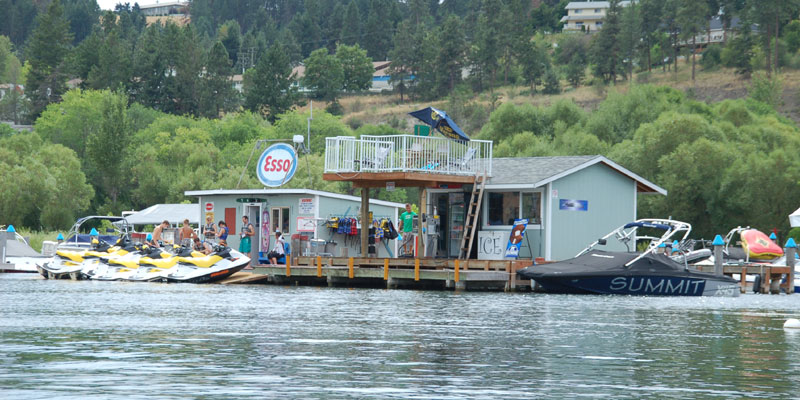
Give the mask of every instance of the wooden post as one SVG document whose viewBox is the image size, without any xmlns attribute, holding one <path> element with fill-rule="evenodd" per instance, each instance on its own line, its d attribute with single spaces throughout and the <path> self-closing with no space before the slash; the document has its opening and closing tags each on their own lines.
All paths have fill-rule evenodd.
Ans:
<svg viewBox="0 0 800 400">
<path fill-rule="evenodd" d="M 368 257 L 368 251 L 369 229 L 371 223 L 369 220 L 369 188 L 363 187 L 361 190 L 361 229 L 360 235 L 361 241 L 361 257 Z"/>
<path fill-rule="evenodd" d="M 316 258 L 317 264 L 317 277 L 322 277 L 321 257 L 322 256 L 317 256 Z"/>
<path fill-rule="evenodd" d="M 796 244 L 793 238 L 789 238 L 785 246 L 786 264 L 789 268 L 789 273 L 787 279 L 788 286 L 786 290 L 786 294 L 790 294 L 794 293 L 794 273 L 796 250 Z"/>
<path fill-rule="evenodd" d="M 459 282 L 460 278 L 459 264 L 459 260 L 457 258 L 455 261 L 454 277 L 454 281 L 457 283 Z"/>
<path fill-rule="evenodd" d="M 354 258 L 352 257 L 350 257 L 348 263 L 348 277 L 351 279 L 355 278 L 354 277 Z"/>
<path fill-rule="evenodd" d="M 713 247 L 714 263 L 714 274 L 718 276 L 723 276 L 723 251 L 724 241 L 720 235 L 716 235 L 712 243 Z"/>
<path fill-rule="evenodd" d="M 291 258 L 290 256 L 286 256 L 286 276 L 289 277 L 291 276 Z"/>
<path fill-rule="evenodd" d="M 419 281 L 420 279 L 420 260 L 419 258 L 415 258 L 414 278 L 415 281 Z"/>
<path fill-rule="evenodd" d="M 384 280 L 387 281 L 388 281 L 389 275 L 389 260 L 390 259 L 386 258 L 384 260 Z"/>
</svg>

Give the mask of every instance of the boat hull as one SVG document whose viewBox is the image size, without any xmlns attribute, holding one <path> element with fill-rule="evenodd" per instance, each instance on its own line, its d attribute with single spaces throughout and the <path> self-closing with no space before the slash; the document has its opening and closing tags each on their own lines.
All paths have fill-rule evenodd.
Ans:
<svg viewBox="0 0 800 400">
<path fill-rule="evenodd" d="M 536 282 L 548 293 L 585 294 L 623 295 L 648 296 L 711 296 L 734 297 L 740 294 L 739 284 L 722 279 L 690 277 L 660 276 L 585 276 L 583 277 L 543 277 L 535 278 Z"/>
</svg>

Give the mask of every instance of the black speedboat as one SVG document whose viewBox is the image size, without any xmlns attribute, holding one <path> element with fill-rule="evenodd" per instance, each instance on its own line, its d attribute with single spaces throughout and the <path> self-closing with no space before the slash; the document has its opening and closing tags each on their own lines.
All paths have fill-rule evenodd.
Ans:
<svg viewBox="0 0 800 400">
<path fill-rule="evenodd" d="M 664 245 L 676 240 L 685 241 L 691 230 L 691 225 L 675 220 L 641 219 L 618 228 L 592 244 L 572 259 L 553 263 L 531 266 L 517 272 L 521 278 L 535 280 L 544 291 L 551 293 L 642 295 L 663 296 L 738 296 L 740 292 L 739 283 L 730 277 L 711 274 L 694 269 L 686 260 L 691 249 L 676 249 L 677 256 L 672 256 L 672 249 Z M 646 250 L 639 252 L 631 251 L 630 246 L 649 239 Z M 637 235 L 640 230 L 654 230 L 663 232 L 662 237 Z M 611 250 L 597 250 L 596 246 L 609 246 Z M 609 243 L 613 238 L 618 244 Z"/>
</svg>

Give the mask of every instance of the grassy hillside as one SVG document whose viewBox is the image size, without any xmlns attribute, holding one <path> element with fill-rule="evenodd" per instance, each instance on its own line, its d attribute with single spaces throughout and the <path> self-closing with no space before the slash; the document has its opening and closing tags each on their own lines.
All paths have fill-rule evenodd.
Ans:
<svg viewBox="0 0 800 400">
<path fill-rule="evenodd" d="M 485 109 L 486 116 L 499 105 L 505 103 L 547 106 L 560 99 L 569 99 L 587 111 L 593 111 L 611 89 L 626 93 L 631 84 L 648 83 L 672 87 L 685 92 L 692 98 L 709 103 L 715 103 L 727 99 L 747 98 L 751 80 L 735 73 L 733 69 L 722 68 L 711 71 L 703 71 L 698 65 L 695 82 L 691 81 L 691 63 L 680 64 L 678 73 L 666 72 L 656 69 L 649 73 L 639 73 L 634 75 L 633 82 L 621 81 L 613 85 L 597 85 L 572 88 L 566 81 L 562 81 L 562 93 L 555 95 L 544 95 L 539 92 L 532 94 L 527 86 L 512 86 L 497 88 L 494 93 L 495 101 L 492 105 L 493 95 L 488 92 L 473 95 L 466 99 L 431 101 L 408 100 L 400 104 L 399 95 L 365 95 L 344 97 L 340 101 L 344 110 L 343 121 L 355 128 L 363 124 L 388 124 L 400 130 L 408 132 L 417 121 L 407 115 L 408 112 L 431 105 L 452 113 L 459 124 L 468 126 L 467 132 L 470 136 L 477 134 L 485 121 L 472 121 L 456 111 L 467 102 L 472 108 L 478 106 Z M 788 70 L 780 74 L 783 84 L 783 105 L 778 109 L 783 114 L 800 124 L 800 70 Z M 315 102 L 315 108 L 322 108 L 326 104 Z"/>
</svg>

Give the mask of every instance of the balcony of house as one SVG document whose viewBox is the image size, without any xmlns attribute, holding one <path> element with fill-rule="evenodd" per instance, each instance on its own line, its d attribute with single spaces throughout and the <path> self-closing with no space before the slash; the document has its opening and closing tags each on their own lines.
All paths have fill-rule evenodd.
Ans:
<svg viewBox="0 0 800 400">
<path fill-rule="evenodd" d="M 364 136 L 357 138 L 348 136 L 326 138 L 326 145 L 324 179 L 335 181 L 352 181 L 356 187 L 384 187 L 389 182 L 396 186 L 437 187 L 446 184 L 461 184 L 474 182 L 476 176 L 485 174 L 491 177 L 492 155 L 492 141 L 479 140 L 457 141 L 445 138 L 408 135 Z"/>
</svg>

